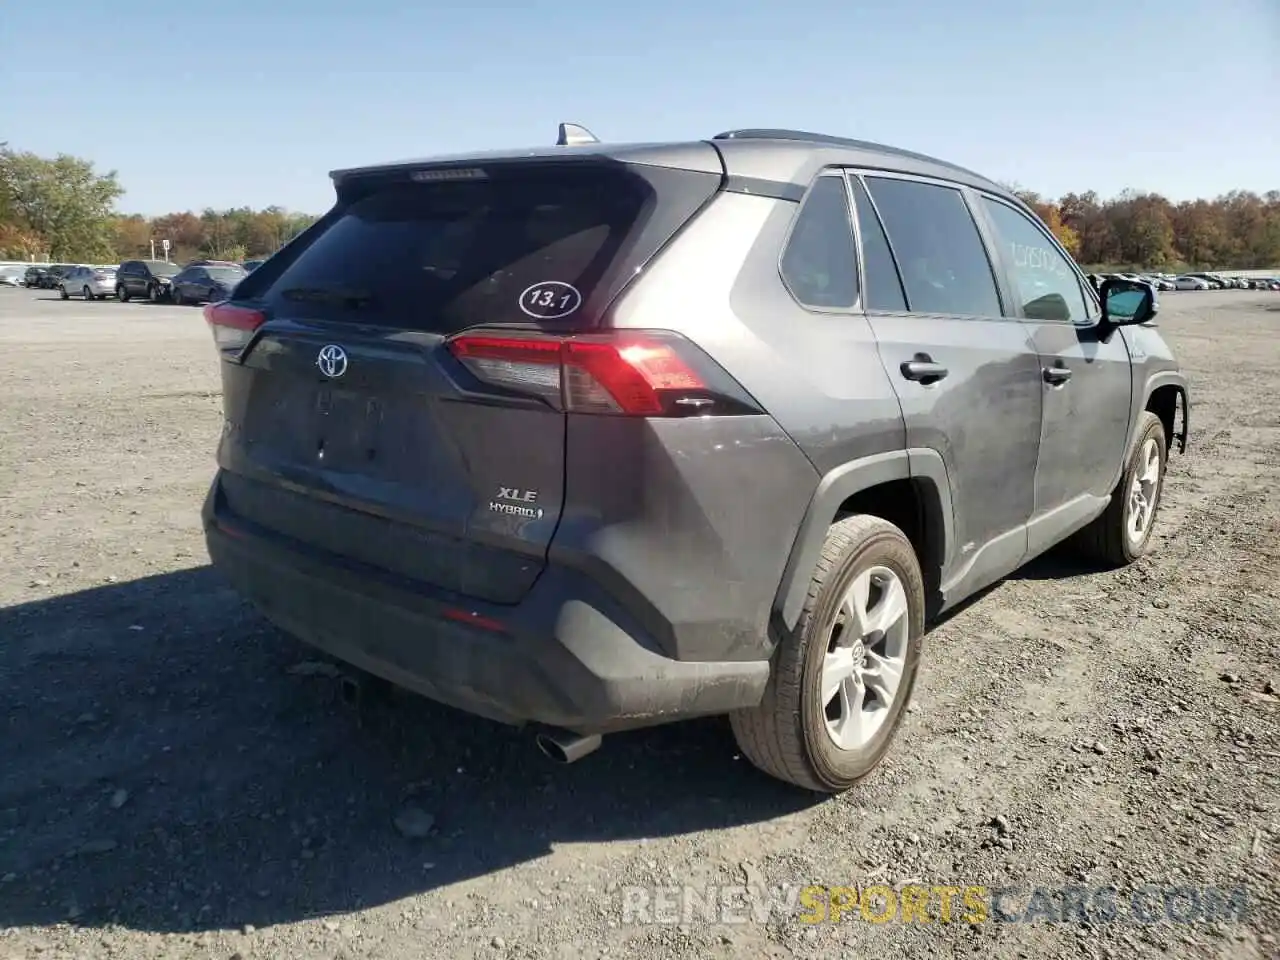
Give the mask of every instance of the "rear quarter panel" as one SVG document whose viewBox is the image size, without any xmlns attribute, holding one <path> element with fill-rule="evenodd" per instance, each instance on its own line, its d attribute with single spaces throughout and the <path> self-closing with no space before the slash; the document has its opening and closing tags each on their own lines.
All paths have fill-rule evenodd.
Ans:
<svg viewBox="0 0 1280 960">
<path fill-rule="evenodd" d="M 742 659 L 767 656 L 771 648 L 767 627 L 783 574 L 821 475 L 853 460 L 904 447 L 905 433 L 897 400 L 884 374 L 870 328 L 859 314 L 818 315 L 797 306 L 778 274 L 778 254 L 798 205 L 785 200 L 722 192 L 689 224 L 616 304 L 608 321 L 615 328 L 676 330 L 700 346 L 758 401 L 767 416 L 639 423 L 569 418 L 565 515 L 551 552 L 571 554 L 575 564 L 597 563 L 613 581 L 612 592 L 632 593 L 631 606 L 648 607 L 648 623 L 684 659 Z M 599 451 L 628 450 L 622 459 L 602 461 Z"/>
</svg>

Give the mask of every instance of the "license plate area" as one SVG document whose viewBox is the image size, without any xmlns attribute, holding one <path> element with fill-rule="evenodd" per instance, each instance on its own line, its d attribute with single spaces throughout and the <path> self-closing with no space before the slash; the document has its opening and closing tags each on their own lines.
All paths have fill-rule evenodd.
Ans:
<svg viewBox="0 0 1280 960">
<path fill-rule="evenodd" d="M 383 454 L 384 425 L 387 417 L 386 403 L 382 398 L 365 392 L 322 384 L 316 388 L 314 400 L 314 446 L 317 465 L 326 469 L 375 471 Z"/>
</svg>

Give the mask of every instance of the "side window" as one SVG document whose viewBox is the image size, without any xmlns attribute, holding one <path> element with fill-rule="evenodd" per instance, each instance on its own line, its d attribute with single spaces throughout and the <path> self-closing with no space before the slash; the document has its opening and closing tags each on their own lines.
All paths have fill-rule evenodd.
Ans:
<svg viewBox="0 0 1280 960">
<path fill-rule="evenodd" d="M 957 189 L 916 181 L 867 177 L 867 187 L 881 215 L 901 271 L 910 311 L 916 312 L 998 317 L 1002 313 L 997 287 L 982 239 L 961 193 Z"/>
<path fill-rule="evenodd" d="M 857 177 L 851 177 L 862 248 L 866 288 L 864 297 L 866 309 L 905 312 L 907 305 L 901 282 L 889 243 L 869 195 Z"/>
<path fill-rule="evenodd" d="M 856 305 L 858 293 L 855 246 L 844 179 L 836 176 L 823 176 L 814 185 L 803 202 L 786 245 L 780 264 L 783 280 L 795 299 L 803 305 L 817 309 L 846 308 Z"/>
<path fill-rule="evenodd" d="M 1001 202 L 984 196 L 982 203 L 993 224 L 1006 261 L 1015 292 L 1027 320 L 1086 322 L 1091 318 L 1087 301 L 1076 273 L 1068 261 L 1055 247 L 1040 227 L 1024 214 Z"/>
</svg>

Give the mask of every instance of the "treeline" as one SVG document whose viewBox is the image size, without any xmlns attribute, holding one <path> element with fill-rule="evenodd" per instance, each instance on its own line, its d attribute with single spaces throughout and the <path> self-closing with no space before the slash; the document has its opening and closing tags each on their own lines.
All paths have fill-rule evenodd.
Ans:
<svg viewBox="0 0 1280 960">
<path fill-rule="evenodd" d="M 119 259 L 150 256 L 151 240 L 155 242 L 155 256 L 163 256 L 162 239 L 170 240 L 169 258 L 179 263 L 199 257 L 236 261 L 269 255 L 313 222 L 314 216 L 289 212 L 273 205 L 258 212 L 247 207 L 221 211 L 206 208 L 202 213 L 182 212 L 149 219 L 137 215 L 113 217 L 111 223 L 112 247 Z"/>
<path fill-rule="evenodd" d="M 1094 192 L 1070 193 L 1055 201 L 1018 189 L 1017 194 L 1031 206 L 1082 266 L 1103 270 L 1166 269 L 1172 271 L 1192 269 L 1254 269 L 1280 266 L 1280 189 L 1262 194 L 1236 190 L 1212 200 L 1183 201 L 1175 204 L 1160 195 L 1129 190 L 1110 200 L 1103 200 Z"/>
<path fill-rule="evenodd" d="M 0 145 L 0 259 L 100 263 L 152 256 L 152 241 L 156 256 L 163 256 L 163 239 L 170 242 L 169 258 L 179 263 L 199 257 L 233 260 L 267 256 L 310 224 L 316 217 L 272 206 L 258 212 L 249 208 L 179 212 L 153 218 L 116 213 L 115 204 L 124 193 L 115 171 L 99 174 L 89 160 L 63 155 L 46 158 Z"/>
<path fill-rule="evenodd" d="M 98 173 L 90 161 L 63 155 L 45 158 L 0 144 L 0 259 L 103 263 L 150 255 L 152 240 L 158 256 L 165 238 L 170 241 L 170 258 L 179 262 L 200 256 L 219 259 L 242 259 L 268 255 L 311 223 L 315 217 L 274 207 L 259 211 L 246 208 L 173 213 L 151 219 L 117 213 L 114 206 L 124 192 L 114 171 Z M 1071 193 L 1054 200 L 1016 188 L 1083 266 L 1098 269 L 1251 269 L 1280 267 L 1280 189 L 1264 195 L 1238 190 L 1212 200 L 1172 202 L 1159 195 L 1130 190 L 1105 201 L 1093 192 Z"/>
</svg>

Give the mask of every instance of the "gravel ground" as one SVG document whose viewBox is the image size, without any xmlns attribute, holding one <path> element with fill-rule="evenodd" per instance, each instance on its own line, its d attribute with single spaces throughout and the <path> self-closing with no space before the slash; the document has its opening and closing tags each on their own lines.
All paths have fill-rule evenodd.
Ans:
<svg viewBox="0 0 1280 960">
<path fill-rule="evenodd" d="M 1083 572 L 1052 556 L 1011 577 L 931 632 L 916 705 L 888 762 L 860 788 L 825 802 L 771 782 L 737 757 L 725 722 L 698 722 L 618 736 L 573 767 L 552 767 L 522 734 L 403 694 L 377 698 L 358 711 L 342 704 L 326 664 L 248 611 L 207 567 L 197 520 L 221 419 L 214 356 L 198 309 L 59 301 L 50 293 L 0 289 L 0 558 L 0 874 L 0 957 L 279 957 L 484 958 L 944 956 L 1029 957 L 1280 957 L 1280 734 L 1276 638 L 1280 617 L 1280 415 L 1275 402 L 1280 296 L 1242 291 L 1163 295 L 1162 325 L 1194 380 L 1192 450 L 1173 460 L 1152 555 L 1122 573 Z M 902 884 L 1118 888 L 1123 903 L 1139 885 L 1249 887 L 1248 917 L 1211 923 L 1050 923 L 801 923 L 797 907 L 740 924 L 695 914 L 687 924 L 643 923 L 624 909 L 633 886 Z"/>
</svg>

